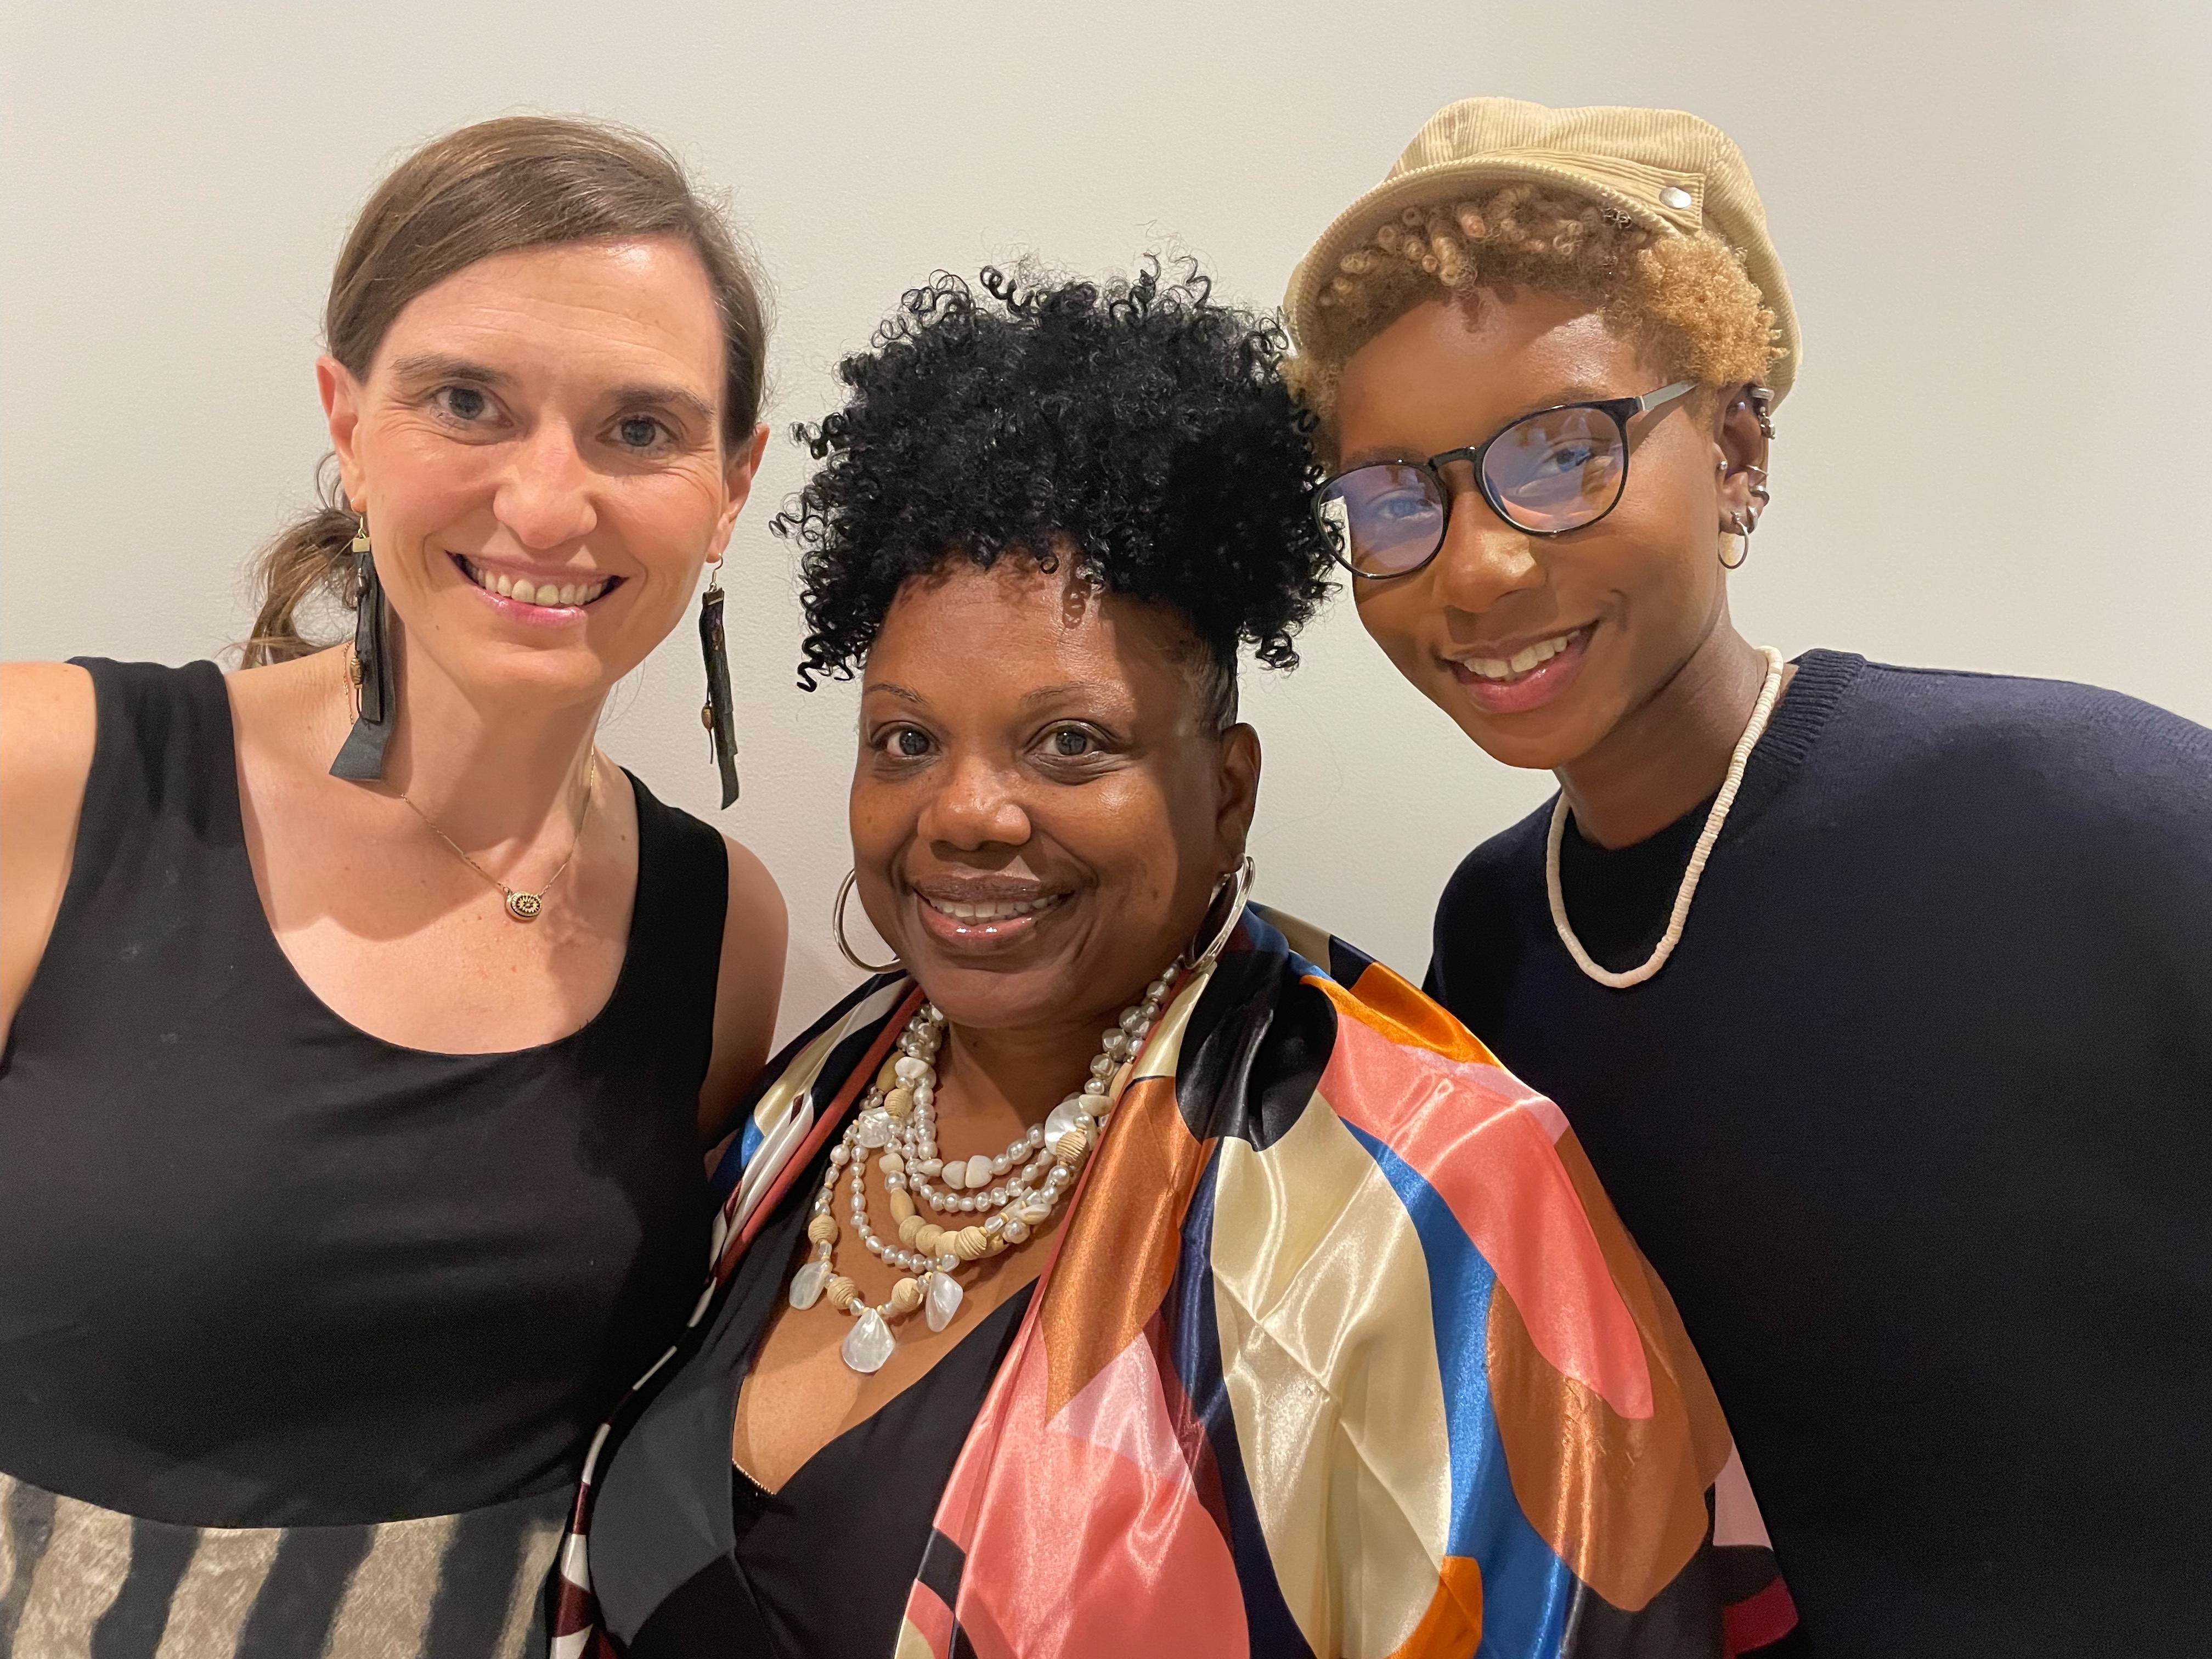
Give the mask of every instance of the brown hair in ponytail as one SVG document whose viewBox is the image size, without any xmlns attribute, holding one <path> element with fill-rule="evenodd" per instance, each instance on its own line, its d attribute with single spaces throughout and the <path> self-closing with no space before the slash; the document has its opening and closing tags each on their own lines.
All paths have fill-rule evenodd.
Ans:
<svg viewBox="0 0 2212 1659">
<path fill-rule="evenodd" d="M 334 270 L 324 320 L 329 352 L 358 379 L 366 380 L 386 332 L 400 311 L 416 295 L 483 258 L 536 246 L 616 237 L 678 236 L 691 247 L 704 266 L 720 313 L 725 343 L 725 442 L 741 442 L 757 422 L 764 389 L 767 313 L 759 276 L 725 217 L 692 187 L 675 156 L 652 138 L 607 124 L 571 118 L 514 117 L 477 123 L 433 141 L 409 156 L 378 186 L 350 232 Z M 301 606 L 320 594 L 349 606 L 355 597 L 350 548 L 356 526 L 329 459 L 318 473 L 319 507 L 278 534 L 257 561 L 257 619 L 241 654 L 247 667 L 291 659 L 321 647 L 302 637 L 297 618 Z"/>
</svg>

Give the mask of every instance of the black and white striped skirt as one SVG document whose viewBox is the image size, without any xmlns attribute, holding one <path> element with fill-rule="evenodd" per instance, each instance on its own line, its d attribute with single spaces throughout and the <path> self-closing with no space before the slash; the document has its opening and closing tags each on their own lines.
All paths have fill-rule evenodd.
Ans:
<svg viewBox="0 0 2212 1659">
<path fill-rule="evenodd" d="M 565 1490 L 463 1514 L 353 1526 L 229 1529 L 180 1525 L 131 1516 L 0 1476 L 0 1659 L 532 1659 L 546 1650 L 545 1587 L 569 1501 Z"/>
</svg>

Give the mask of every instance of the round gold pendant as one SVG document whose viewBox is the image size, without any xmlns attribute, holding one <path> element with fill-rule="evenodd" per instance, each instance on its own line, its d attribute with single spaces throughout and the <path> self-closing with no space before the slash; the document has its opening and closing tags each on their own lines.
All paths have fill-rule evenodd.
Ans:
<svg viewBox="0 0 2212 1659">
<path fill-rule="evenodd" d="M 506 906 L 512 916 L 519 921 L 531 921 L 538 918 L 543 911 L 543 900 L 541 895 L 517 890 L 508 892 L 506 897 Z"/>
</svg>

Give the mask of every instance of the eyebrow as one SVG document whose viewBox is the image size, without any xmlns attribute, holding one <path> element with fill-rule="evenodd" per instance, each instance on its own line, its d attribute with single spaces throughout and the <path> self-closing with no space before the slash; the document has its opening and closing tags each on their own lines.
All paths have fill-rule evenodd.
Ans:
<svg viewBox="0 0 2212 1659">
<path fill-rule="evenodd" d="M 1042 687 L 1025 694 L 1022 700 L 1024 708 L 1030 708 L 1055 701 L 1070 695 L 1108 691 L 1116 689 L 1112 682 L 1096 680 L 1077 680 L 1060 683 Z"/>
<path fill-rule="evenodd" d="M 1114 682 L 1097 680 L 1074 680 L 1042 686 L 1025 694 L 1021 700 L 1024 708 L 1047 703 L 1073 694 L 1115 690 Z M 926 707 L 929 700 L 910 687 L 896 682 L 880 681 L 870 684 L 864 689 L 864 696 L 879 692 L 918 707 Z"/>
<path fill-rule="evenodd" d="M 510 384 L 512 378 L 487 366 L 447 354 L 416 354 L 394 362 L 392 374 L 400 378 L 413 380 L 436 379 L 458 380 L 471 384 L 496 386 Z"/>
<path fill-rule="evenodd" d="M 879 681 L 866 684 L 863 690 L 863 697 L 880 692 L 918 707 L 926 706 L 927 700 L 918 692 L 899 683 Z"/>
<path fill-rule="evenodd" d="M 611 401 L 623 406 L 672 409 L 689 413 L 702 422 L 711 423 L 716 416 L 713 405 L 687 389 L 668 385 L 641 383 L 618 387 L 611 395 Z"/>
</svg>

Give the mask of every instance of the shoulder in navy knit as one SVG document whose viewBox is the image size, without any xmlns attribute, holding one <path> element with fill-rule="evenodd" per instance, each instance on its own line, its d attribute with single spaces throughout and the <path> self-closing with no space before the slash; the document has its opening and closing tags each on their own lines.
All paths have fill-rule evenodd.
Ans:
<svg viewBox="0 0 2212 1659">
<path fill-rule="evenodd" d="M 2212 1437 L 2203 1427 L 2212 1350 L 2212 732 L 2128 696 L 2064 683 L 1891 667 L 1820 650 L 1807 654 L 1756 751 L 1673 959 L 1652 981 L 1620 993 L 1588 981 L 1559 943 L 1545 898 L 1546 808 L 1478 848 L 1455 872 L 1438 909 L 1430 987 L 1525 1079 L 1560 1102 L 1627 1223 L 1674 1294 L 1717 1385 L 1815 1650 L 1830 1659 L 2092 1652 L 2199 1654 L 2207 1616 L 2201 1540 L 2212 1533 Z M 1644 842 L 1610 852 L 1566 836 L 1561 870 L 1571 921 L 1600 963 L 1632 966 L 1657 941 L 1705 809 Z"/>
</svg>

